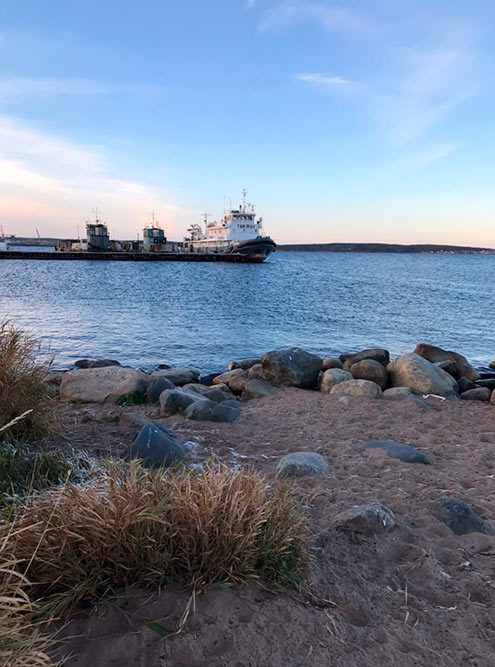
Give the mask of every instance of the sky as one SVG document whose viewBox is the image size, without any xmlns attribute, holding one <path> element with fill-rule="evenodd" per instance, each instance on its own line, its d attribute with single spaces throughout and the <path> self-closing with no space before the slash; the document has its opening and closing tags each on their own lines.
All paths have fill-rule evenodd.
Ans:
<svg viewBox="0 0 495 667">
<path fill-rule="evenodd" d="M 445 243 L 495 247 L 495 129 L 494 0 L 305 0 L 104 0 L 2 0 L 0 7 L 0 222 L 6 234 L 77 237 L 96 206 L 114 238 L 135 238 L 154 213 L 169 238 L 180 240 L 204 210 L 219 218 L 225 206 L 238 204 L 243 187 L 264 221 L 264 231 L 280 243 L 333 242 Z"/>
</svg>

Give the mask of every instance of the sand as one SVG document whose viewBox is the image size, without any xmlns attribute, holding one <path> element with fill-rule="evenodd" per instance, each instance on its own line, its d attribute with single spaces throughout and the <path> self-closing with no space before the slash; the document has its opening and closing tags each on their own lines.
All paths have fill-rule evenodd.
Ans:
<svg viewBox="0 0 495 667">
<path fill-rule="evenodd" d="M 327 457 L 331 467 L 327 476 L 300 478 L 293 482 L 313 535 L 312 550 L 314 561 L 307 581 L 315 599 L 273 594 L 255 586 L 211 591 L 197 598 L 184 632 L 170 640 L 149 628 L 148 621 L 171 616 L 160 623 L 172 630 L 188 601 L 188 594 L 172 587 L 159 594 L 135 590 L 121 610 L 107 604 L 76 616 L 62 633 L 68 640 L 63 652 L 73 654 L 67 663 L 70 667 L 131 665 L 165 667 L 281 667 L 305 665 L 318 667 L 427 666 L 433 665 L 486 667 L 495 665 L 495 538 L 476 533 L 459 537 L 431 514 L 431 502 L 452 495 L 470 504 L 482 517 L 495 518 L 495 407 L 480 402 L 427 400 L 434 408 L 429 412 L 407 401 L 353 399 L 348 406 L 325 394 L 290 388 L 277 390 L 276 395 L 242 404 L 241 416 L 233 425 L 186 421 L 181 415 L 165 419 L 155 407 L 60 406 L 59 413 L 65 428 L 63 442 L 99 455 L 124 455 L 136 430 L 128 416 L 140 411 L 179 434 L 182 440 L 195 443 L 193 450 L 198 460 L 213 454 L 236 465 L 251 466 L 272 481 L 279 457 L 294 451 L 315 451 Z M 377 500 L 392 509 L 399 523 L 394 531 L 373 537 L 349 536 L 329 528 L 333 516 L 344 508 Z M 434 465 L 409 464 L 387 457 L 380 449 L 362 453 L 358 447 L 371 439 L 391 439 L 412 445 L 433 457 Z"/>
</svg>

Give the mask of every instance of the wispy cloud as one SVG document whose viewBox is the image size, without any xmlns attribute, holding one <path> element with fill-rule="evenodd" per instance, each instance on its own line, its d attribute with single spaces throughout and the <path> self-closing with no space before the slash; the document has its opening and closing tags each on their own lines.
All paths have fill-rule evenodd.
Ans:
<svg viewBox="0 0 495 667">
<path fill-rule="evenodd" d="M 2 223 L 7 233 L 32 234 L 33 220 L 39 225 L 41 234 L 74 235 L 76 226 L 82 223 L 93 206 L 98 205 L 109 218 L 111 229 L 116 228 L 118 235 L 134 238 L 144 222 L 148 220 L 150 210 L 155 209 L 161 222 L 167 225 L 169 236 L 180 238 L 190 213 L 175 203 L 175 197 L 165 189 L 154 187 L 129 179 L 116 177 L 113 173 L 104 150 L 98 147 L 83 146 L 34 129 L 12 117 L 0 116 L 0 207 L 2 211 Z"/>
<path fill-rule="evenodd" d="M 347 9 L 315 3 L 287 1 L 279 4 L 265 11 L 259 23 L 259 30 L 279 29 L 294 23 L 308 22 L 316 24 L 329 31 L 341 31 L 361 34 L 367 32 L 370 27 L 367 21 L 357 13 Z"/>
<path fill-rule="evenodd" d="M 119 84 L 102 82 L 89 79 L 67 78 L 50 78 L 10 77 L 12 78 L 0 78 L 0 100 L 22 97 L 46 97 L 69 96 L 88 96 L 111 95 L 160 94 L 166 91 L 162 86 L 143 84 Z"/>
<path fill-rule="evenodd" d="M 426 168 L 446 158 L 456 152 L 462 145 L 458 143 L 446 143 L 442 144 L 423 147 L 419 150 L 410 152 L 402 156 L 391 164 L 388 171 L 392 173 L 394 172 L 409 171 Z"/>
</svg>

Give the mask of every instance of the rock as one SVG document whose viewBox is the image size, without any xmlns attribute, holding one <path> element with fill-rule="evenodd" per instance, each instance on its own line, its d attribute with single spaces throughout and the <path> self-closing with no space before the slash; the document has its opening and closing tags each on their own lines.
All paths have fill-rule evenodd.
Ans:
<svg viewBox="0 0 495 667">
<path fill-rule="evenodd" d="M 488 388 L 491 391 L 495 390 L 495 379 L 479 379 L 481 380 L 476 381 L 475 386 Z"/>
<path fill-rule="evenodd" d="M 495 360 L 491 362 L 490 361 L 489 368 L 494 369 L 495 369 Z"/>
<path fill-rule="evenodd" d="M 463 400 L 469 400 L 482 401 L 489 402 L 491 397 L 491 392 L 488 388 L 484 387 L 479 387 L 477 388 L 471 389 L 462 393 L 459 397 Z"/>
<path fill-rule="evenodd" d="M 338 400 L 343 406 L 347 408 L 352 403 L 352 399 L 351 396 L 347 395 L 343 396 L 341 396 Z"/>
<path fill-rule="evenodd" d="M 143 426 L 133 443 L 130 452 L 130 459 L 140 459 L 142 463 L 143 467 L 168 467 L 174 463 L 182 461 L 185 457 L 186 453 L 176 436 L 169 432 L 165 427 L 160 424 L 149 423 Z"/>
<path fill-rule="evenodd" d="M 343 362 L 339 359 L 333 358 L 329 358 L 327 359 L 323 359 L 322 366 L 322 371 L 324 371 L 332 369 L 343 369 Z"/>
<path fill-rule="evenodd" d="M 197 381 L 198 382 L 206 386 L 211 386 L 213 382 L 214 378 L 222 374 L 225 371 L 219 371 L 217 372 L 208 374 L 200 377 Z"/>
<path fill-rule="evenodd" d="M 105 359 L 95 360 L 83 359 L 75 362 L 74 365 L 77 368 L 84 369 L 88 369 L 101 368 L 113 366 L 119 366 L 121 365 L 118 361 L 114 360 Z"/>
<path fill-rule="evenodd" d="M 262 366 L 264 379 L 276 385 L 283 385 L 309 389 L 315 387 L 322 365 L 322 361 L 320 357 L 309 353 L 297 347 L 287 349 L 267 352 L 262 358 Z"/>
<path fill-rule="evenodd" d="M 346 395 L 361 398 L 377 399 L 382 397 L 383 394 L 381 388 L 373 382 L 365 380 L 352 380 L 348 381 L 342 382 L 334 386 L 330 391 L 330 395 L 337 396 L 342 396 Z"/>
<path fill-rule="evenodd" d="M 412 395 L 412 390 L 408 387 L 397 386 L 397 387 L 389 388 L 383 392 L 383 397 L 389 400 L 405 400 Z"/>
<path fill-rule="evenodd" d="M 472 367 L 464 356 L 458 353 L 451 351 L 447 351 L 435 346 L 424 343 L 420 343 L 415 348 L 414 353 L 423 358 L 433 363 L 448 361 L 453 363 L 453 375 L 455 379 L 463 376 L 472 381 L 479 379 L 479 373 Z"/>
<path fill-rule="evenodd" d="M 238 404 L 234 401 L 226 401 L 220 404 L 208 400 L 204 400 L 193 403 L 185 410 L 184 414 L 187 419 L 199 421 L 226 422 L 233 422 L 239 417 L 240 411 Z"/>
<path fill-rule="evenodd" d="M 227 385 L 232 392 L 236 394 L 241 394 L 248 379 L 248 371 L 238 368 L 231 371 L 229 371 L 218 376 L 213 379 L 213 385 L 222 384 Z"/>
<path fill-rule="evenodd" d="M 253 379 L 248 381 L 245 385 L 242 395 L 242 400 L 250 400 L 263 397 L 272 395 L 275 390 L 271 384 L 261 379 Z"/>
<path fill-rule="evenodd" d="M 176 368 L 174 369 L 166 369 L 153 372 L 151 376 L 153 380 L 163 377 L 171 381 L 177 388 L 189 383 L 194 383 L 198 380 L 199 374 L 196 370 L 183 368 Z"/>
<path fill-rule="evenodd" d="M 326 458 L 317 453 L 311 452 L 296 452 L 285 455 L 280 461 L 277 466 L 277 477 L 297 477 L 309 475 L 324 475 L 328 470 L 329 466 Z"/>
<path fill-rule="evenodd" d="M 336 529 L 343 530 L 347 532 L 358 533 L 365 535 L 373 535 L 392 530 L 396 525 L 396 519 L 394 513 L 387 507 L 379 503 L 372 503 L 365 505 L 355 506 L 341 512 L 334 517 L 331 522 L 331 528 Z"/>
<path fill-rule="evenodd" d="M 489 535 L 493 535 L 494 531 L 490 523 L 482 518 L 469 506 L 457 498 L 451 497 L 445 497 L 432 504 L 432 512 L 435 517 L 446 524 L 456 535 L 462 535 L 476 532 Z"/>
<path fill-rule="evenodd" d="M 226 394 L 228 398 L 232 399 L 234 396 L 232 392 L 226 384 L 221 383 L 219 384 L 210 386 L 209 388 L 211 389 L 213 388 L 217 390 L 220 390 Z"/>
<path fill-rule="evenodd" d="M 197 393 L 206 398 L 215 402 L 220 403 L 228 400 L 233 397 L 233 396 L 229 389 L 227 393 L 218 388 L 214 387 L 207 387 L 202 384 L 198 383 L 190 383 L 181 388 L 184 390 L 192 391 Z"/>
<path fill-rule="evenodd" d="M 248 370 L 254 366 L 262 364 L 260 357 L 255 359 L 251 359 L 243 360 L 238 362 L 234 361 L 230 362 L 228 367 L 230 371 L 236 369 Z"/>
<path fill-rule="evenodd" d="M 161 393 L 167 389 L 174 389 L 175 387 L 171 381 L 164 377 L 159 377 L 151 382 L 148 388 L 147 394 L 148 402 L 153 404 L 158 402 Z"/>
<path fill-rule="evenodd" d="M 336 385 L 343 382 L 352 381 L 353 377 L 349 372 L 336 368 L 335 368 L 324 371 L 320 379 L 320 390 L 324 393 L 330 393 L 331 389 Z"/>
<path fill-rule="evenodd" d="M 432 362 L 437 366 L 454 377 L 454 378 L 458 377 L 458 371 L 456 362 L 452 360 L 446 360 L 439 362 Z"/>
<path fill-rule="evenodd" d="M 448 397 L 456 394 L 457 385 L 453 377 L 434 364 L 420 356 L 414 353 L 409 353 L 393 360 L 387 367 L 389 372 L 391 381 L 393 386 L 404 386 L 409 387 L 415 394 L 433 394 Z"/>
<path fill-rule="evenodd" d="M 359 379 L 372 381 L 379 386 L 382 390 L 386 388 L 388 381 L 388 373 L 385 367 L 380 363 L 372 359 L 366 359 L 352 364 L 350 371 L 354 379 Z"/>
<path fill-rule="evenodd" d="M 490 401 L 491 404 L 494 405 L 495 405 L 495 390 L 493 390 L 491 394 Z"/>
<path fill-rule="evenodd" d="M 367 349 L 356 353 L 340 355 L 340 359 L 343 363 L 344 370 L 349 370 L 353 364 L 366 359 L 371 359 L 381 363 L 385 368 L 390 360 L 390 355 L 388 351 L 383 349 Z"/>
<path fill-rule="evenodd" d="M 161 392 L 159 399 L 162 411 L 168 415 L 177 414 L 183 414 L 188 406 L 198 401 L 205 402 L 209 400 L 196 392 L 180 389 L 169 389 Z"/>
<path fill-rule="evenodd" d="M 157 366 L 155 370 L 159 371 L 160 370 L 164 370 L 173 368 L 170 365 L 163 363 Z"/>
<path fill-rule="evenodd" d="M 435 411 L 439 408 L 436 408 L 430 405 L 418 396 L 411 393 L 412 394 L 405 398 L 409 402 L 414 404 L 421 409 L 425 411 Z"/>
<path fill-rule="evenodd" d="M 151 382 L 150 376 L 138 370 L 116 366 L 77 370 L 65 373 L 62 379 L 60 389 L 60 399 L 73 402 L 102 403 L 110 402 L 115 403 L 124 397 L 142 398 L 146 396 L 147 390 Z"/>
<path fill-rule="evenodd" d="M 464 377 L 461 377 L 457 380 L 459 392 L 463 393 L 472 389 L 474 389 L 478 386 L 476 384 L 467 378 L 463 376 Z"/>
<path fill-rule="evenodd" d="M 371 449 L 381 449 L 387 452 L 388 456 L 391 458 L 396 458 L 407 463 L 418 463 L 427 465 L 431 465 L 432 461 L 424 454 L 415 448 L 409 445 L 389 440 L 379 440 L 375 441 L 370 441 L 360 448 L 360 451 L 365 451 Z"/>
<path fill-rule="evenodd" d="M 247 371 L 248 373 L 248 378 L 249 380 L 254 379 L 263 379 L 263 374 L 262 367 L 261 363 L 253 366 Z"/>
</svg>

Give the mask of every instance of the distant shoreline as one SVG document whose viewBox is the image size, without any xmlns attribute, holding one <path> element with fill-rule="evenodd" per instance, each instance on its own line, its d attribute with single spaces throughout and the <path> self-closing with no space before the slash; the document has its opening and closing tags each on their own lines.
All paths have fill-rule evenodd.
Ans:
<svg viewBox="0 0 495 667">
<path fill-rule="evenodd" d="M 299 251 L 304 252 L 346 252 L 350 253 L 354 252 L 373 253 L 396 253 L 433 254 L 464 254 L 487 255 L 495 255 L 495 249 L 478 247 L 426 244 L 413 244 L 409 245 L 378 243 L 312 243 L 310 244 L 283 244 L 277 246 L 277 252 Z"/>
</svg>

